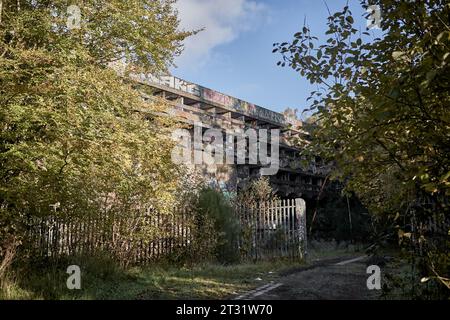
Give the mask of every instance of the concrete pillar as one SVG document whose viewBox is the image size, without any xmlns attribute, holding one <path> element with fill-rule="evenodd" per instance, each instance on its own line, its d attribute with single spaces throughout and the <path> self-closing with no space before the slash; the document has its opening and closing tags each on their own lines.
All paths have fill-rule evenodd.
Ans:
<svg viewBox="0 0 450 320">
<path fill-rule="evenodd" d="M 183 96 L 179 96 L 176 100 L 177 103 L 180 104 L 184 104 L 184 97 Z"/>
<path fill-rule="evenodd" d="M 223 112 L 225 113 L 221 113 L 220 115 L 226 118 L 231 119 L 231 112 Z"/>
<path fill-rule="evenodd" d="M 205 111 L 211 114 L 216 115 L 217 110 L 216 109 L 215 107 L 213 107 L 205 109 Z"/>
<path fill-rule="evenodd" d="M 295 201 L 295 205 L 296 215 L 299 220 L 299 247 L 298 249 L 301 257 L 303 258 L 306 256 L 307 252 L 307 237 L 306 216 L 306 205 L 305 201 L 301 198 L 296 198 Z"/>
</svg>

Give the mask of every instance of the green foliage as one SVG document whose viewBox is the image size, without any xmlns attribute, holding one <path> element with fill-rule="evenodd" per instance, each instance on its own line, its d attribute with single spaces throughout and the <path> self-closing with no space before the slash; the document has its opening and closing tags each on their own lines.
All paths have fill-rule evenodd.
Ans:
<svg viewBox="0 0 450 320">
<path fill-rule="evenodd" d="M 240 214 L 245 214 L 246 211 L 253 207 L 257 207 L 258 204 L 273 200 L 278 200 L 278 199 L 273 190 L 267 177 L 260 177 L 260 178 L 250 181 L 236 196 L 232 201 L 233 209 Z M 242 223 L 241 227 L 240 244 L 240 249 L 242 257 L 252 257 L 254 254 L 254 236 L 255 238 L 254 229 L 254 221 L 247 221 L 246 223 Z M 283 230 L 279 230 L 269 242 L 268 247 L 276 242 L 280 243 L 279 233 L 280 235 Z"/>
<path fill-rule="evenodd" d="M 68 299 L 81 298 L 88 291 L 95 291 L 96 286 L 103 283 L 125 281 L 129 278 L 126 274 L 124 269 L 113 259 L 107 254 L 100 252 L 96 252 L 89 255 L 79 255 L 50 262 L 40 259 L 23 263 L 15 267 L 14 271 L 9 273 L 7 278 L 0 282 L 0 296 L 4 299 L 18 298 L 33 299 Z M 66 272 L 68 265 L 76 265 L 81 266 L 81 286 L 82 290 L 68 290 L 66 284 L 68 275 Z M 12 289 L 15 289 L 16 293 L 20 297 L 15 297 Z"/>
<path fill-rule="evenodd" d="M 307 208 L 307 225 L 310 232 L 309 237 L 313 239 L 344 241 L 352 241 L 362 243 L 367 243 L 370 238 L 371 228 L 371 218 L 366 209 L 361 204 L 357 198 L 340 194 L 334 190 L 325 190 L 322 195 L 321 200 L 315 204 L 313 202 Z"/>
<path fill-rule="evenodd" d="M 423 2 L 371 1 L 360 1 L 364 8 L 374 4 L 380 6 L 382 14 L 381 27 L 383 36 L 373 39 L 369 32 L 361 32 L 353 26 L 352 14 L 347 6 L 328 17 L 326 39 L 320 39 L 312 35 L 307 25 L 295 34 L 293 42 L 276 44 L 274 51 L 282 54 L 281 66 L 288 65 L 318 87 L 311 95 L 311 106 L 316 120 L 312 134 L 314 139 L 308 151 L 325 159 L 336 163 L 334 177 L 345 181 L 347 189 L 353 190 L 371 212 L 402 230 L 425 223 L 432 212 L 442 213 L 439 223 L 448 224 L 448 208 L 450 160 L 450 115 L 449 111 L 450 101 L 450 32 L 448 20 L 450 6 L 446 1 L 428 0 Z M 422 252 L 447 252 L 446 240 L 441 238 L 439 245 L 431 244 L 438 237 L 415 228 L 415 247 Z M 421 271 L 424 275 L 438 273 L 441 277 L 442 283 L 448 287 L 448 265 L 425 255 L 423 258 L 427 267 Z M 426 201 L 436 204 L 433 210 L 426 209 L 420 203 Z"/>
<path fill-rule="evenodd" d="M 193 33 L 178 31 L 179 21 L 173 6 L 175 0 L 149 1 L 136 0 L 124 1 L 88 0 L 73 4 L 77 5 L 80 10 L 79 24 L 75 23 L 74 15 L 68 10 L 70 3 L 64 0 L 42 1 L 20 0 L 2 0 L 3 6 L 1 16 L 2 27 L 0 36 L 3 41 L 3 50 L 21 47 L 33 51 L 40 49 L 57 55 L 61 53 L 67 61 L 83 63 L 77 54 L 82 49 L 91 63 L 107 65 L 107 63 L 126 58 L 128 70 L 136 72 L 164 72 L 173 61 L 174 57 L 182 52 L 182 40 Z M 55 61 L 52 57 L 48 56 L 48 62 Z M 70 23 L 76 27 L 69 28 Z"/>
<path fill-rule="evenodd" d="M 170 151 L 173 145 L 169 134 L 174 127 L 174 122 L 156 115 L 166 107 L 163 102 L 145 103 L 131 84 L 107 66 L 111 63 L 121 59 L 126 62 L 126 72 L 164 72 L 171 64 L 174 56 L 180 53 L 182 40 L 192 33 L 178 31 L 178 19 L 171 0 L 155 1 L 84 1 L 80 3 L 81 17 L 80 28 L 67 28 L 67 1 L 45 1 L 15 0 L 2 2 L 0 37 L 0 159 L 0 261 L 4 257 L 8 243 L 24 243 L 23 248 L 29 248 L 26 237 L 29 226 L 41 218 L 53 215 L 66 218 L 87 219 L 91 217 L 116 217 L 126 222 L 121 228 L 114 254 L 127 259 L 123 244 L 125 240 L 133 244 L 147 240 L 157 232 L 142 219 L 149 211 L 170 214 L 175 204 L 182 169 L 172 164 Z M 105 224 L 115 219 L 105 219 Z"/>
<path fill-rule="evenodd" d="M 246 185 L 244 189 L 239 192 L 234 200 L 234 205 L 242 205 L 250 207 L 250 206 L 255 205 L 262 202 L 274 200 L 278 199 L 275 194 L 273 190 L 267 177 L 261 177 L 251 181 Z"/>
<path fill-rule="evenodd" d="M 79 257 L 75 260 L 67 261 L 60 265 L 50 266 L 48 265 L 44 268 L 24 270 L 19 274 L 11 275 L 7 283 L 0 284 L 0 299 L 84 299 L 111 300 L 126 299 L 226 299 L 261 285 L 261 281 L 255 280 L 256 275 L 266 281 L 274 280 L 283 272 L 299 266 L 299 264 L 291 261 L 281 261 L 228 265 L 222 265 L 207 263 L 196 263 L 195 266 L 185 267 L 174 266 L 173 264 L 154 264 L 147 266 L 124 269 L 120 267 L 114 262 L 97 255 L 87 257 Z M 82 269 L 81 290 L 68 290 L 65 285 L 68 275 L 65 271 L 68 263 L 74 262 L 89 265 L 89 267 Z"/>
<path fill-rule="evenodd" d="M 229 202 L 224 198 L 223 194 L 213 189 L 203 189 L 200 194 L 198 208 L 199 212 L 198 212 L 200 232 L 204 232 L 203 227 L 209 219 L 213 224 L 213 234 L 209 235 L 210 239 L 209 240 L 216 239 L 215 250 L 215 255 L 219 262 L 224 263 L 231 263 L 238 262 L 240 257 L 238 245 L 240 230 L 239 222 Z"/>
</svg>

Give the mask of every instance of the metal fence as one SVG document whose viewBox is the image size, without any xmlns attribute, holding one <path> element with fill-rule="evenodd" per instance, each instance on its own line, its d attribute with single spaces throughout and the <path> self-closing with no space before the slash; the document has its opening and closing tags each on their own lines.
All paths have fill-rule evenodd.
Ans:
<svg viewBox="0 0 450 320">
<path fill-rule="evenodd" d="M 242 230 L 240 242 L 240 249 L 243 257 L 255 260 L 283 257 L 298 258 L 303 258 L 306 253 L 306 246 L 307 242 L 306 231 L 306 207 L 305 202 L 302 198 L 293 199 L 277 200 L 259 203 L 249 207 L 242 207 L 238 210 L 238 214 Z"/>
<path fill-rule="evenodd" d="M 29 239 L 35 254 L 53 258 L 102 251 L 124 255 L 119 258 L 130 263 L 145 263 L 163 258 L 175 252 L 179 253 L 195 241 L 193 229 L 195 225 L 195 218 L 192 212 L 181 212 L 171 215 L 163 215 L 156 212 L 152 212 L 138 218 L 140 223 L 133 224 L 132 216 L 119 218 L 107 214 L 89 218 L 67 218 L 52 216 L 40 219 L 30 223 L 29 234 Z M 247 259 L 259 260 L 267 258 L 288 257 L 295 258 L 304 256 L 306 247 L 305 204 L 304 199 L 289 199 L 265 202 L 249 207 L 242 206 L 236 210 L 241 229 L 241 235 L 239 241 L 239 247 L 242 258 Z M 139 234 L 142 224 L 146 224 L 146 230 L 152 230 L 151 236 L 145 235 L 144 240 L 139 240 Z"/>
</svg>

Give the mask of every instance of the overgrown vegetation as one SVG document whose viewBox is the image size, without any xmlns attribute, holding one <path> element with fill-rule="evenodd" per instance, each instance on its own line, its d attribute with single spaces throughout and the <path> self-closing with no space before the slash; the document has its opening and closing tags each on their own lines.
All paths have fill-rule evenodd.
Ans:
<svg viewBox="0 0 450 320">
<path fill-rule="evenodd" d="M 221 192 L 211 189 L 204 189 L 200 194 L 198 208 L 198 223 L 196 224 L 199 233 L 202 233 L 207 243 L 215 241 L 214 250 L 214 255 L 217 260 L 222 263 L 234 263 L 239 261 L 240 255 L 238 247 L 238 243 L 240 234 L 240 225 L 231 205 Z M 205 227 L 210 220 L 212 223 L 213 229 Z"/>
<path fill-rule="evenodd" d="M 247 210 L 251 210 L 266 202 L 279 200 L 270 184 L 269 179 L 263 176 L 251 181 L 241 190 L 237 194 L 232 202 L 233 208 L 238 215 L 245 214 Z M 241 223 L 240 244 L 240 253 L 242 257 L 257 259 L 257 253 L 254 222 L 253 220 Z M 267 240 L 264 246 L 266 249 L 275 248 L 277 244 L 281 243 L 282 234 L 284 234 L 282 228 L 278 227 L 275 233 L 273 233 L 271 238 Z"/>
<path fill-rule="evenodd" d="M 295 34 L 293 41 L 276 44 L 274 50 L 282 54 L 281 66 L 288 65 L 318 87 L 311 95 L 311 108 L 314 113 L 313 143 L 307 150 L 312 154 L 335 163 L 334 178 L 345 181 L 347 190 L 352 190 L 369 210 L 379 227 L 378 239 L 382 240 L 393 235 L 397 236 L 419 277 L 412 278 L 416 288 L 422 284 L 418 281 L 434 283 L 431 287 L 448 296 L 450 292 L 450 271 L 449 238 L 450 152 L 450 94 L 449 86 L 450 64 L 450 6 L 447 1 L 429 0 L 420 2 L 396 1 L 361 1 L 363 8 L 367 9 L 369 5 L 378 5 L 383 16 L 380 22 L 382 36 L 374 39 L 369 32 L 360 32 L 354 25 L 354 18 L 348 6 L 328 17 L 326 39 L 320 39 L 314 36 L 307 25 Z"/>
<path fill-rule="evenodd" d="M 196 252 L 202 252 L 202 258 L 198 257 L 195 260 L 207 260 L 211 258 L 223 264 L 238 263 L 242 257 L 249 256 L 253 246 L 254 229 L 249 225 L 241 224 L 239 215 L 243 213 L 242 208 L 246 210 L 261 203 L 277 199 L 267 177 L 262 177 L 249 182 L 244 189 L 239 192 L 232 198 L 225 197 L 222 192 L 211 188 L 205 188 L 200 191 L 196 205 L 196 220 L 194 229 L 196 242 L 192 244 L 192 249 L 187 249 Z"/>
<path fill-rule="evenodd" d="M 337 190 L 327 187 L 323 192 L 320 199 L 315 201 L 311 201 L 307 209 L 307 220 L 308 234 L 311 239 L 326 240 L 331 241 L 335 240 L 339 242 L 351 242 L 368 243 L 373 232 L 372 225 L 372 220 L 366 209 L 360 202 L 356 196 L 342 194 Z"/>
<path fill-rule="evenodd" d="M 277 264 L 226 266 L 238 262 L 241 254 L 252 250 L 252 230 L 248 226 L 240 227 L 236 215 L 238 206 L 253 206 L 276 198 L 267 179 L 256 180 L 233 199 L 227 199 L 219 192 L 205 187 L 204 181 L 171 161 L 172 141 L 169 134 L 177 125 L 173 120 L 159 115 L 167 106 L 160 100 L 144 101 L 129 79 L 133 73 L 164 73 L 182 49 L 182 40 L 196 32 L 180 31 L 173 0 L 150 1 L 86 0 L 80 4 L 81 20 L 79 26 L 69 28 L 67 1 L 0 0 L 0 179 L 0 298 L 220 298 L 255 285 L 249 278 L 276 268 Z M 383 11 L 382 37 L 373 39 L 367 31 L 360 34 L 354 26 L 354 19 L 348 7 L 328 17 L 328 39 L 324 42 L 313 36 L 307 26 L 294 35 L 294 41 L 277 44 L 275 50 L 282 53 L 282 67 L 287 64 L 319 87 L 311 94 L 313 115 L 311 122 L 313 140 L 305 152 L 336 164 L 332 177 L 345 183 L 347 191 L 358 198 L 327 194 L 326 205 L 317 205 L 310 221 L 311 231 L 319 238 L 342 240 L 366 239 L 369 228 L 375 241 L 373 249 L 396 236 L 412 268 L 391 278 L 384 289 L 387 295 L 394 285 L 409 283 L 413 298 L 448 298 L 450 285 L 449 225 L 450 163 L 449 75 L 450 49 L 450 5 L 440 0 L 428 0 L 418 3 L 373 0 Z M 105 231 L 100 236 L 112 238 L 109 245 L 88 255 L 65 252 L 55 259 L 47 254 L 35 255 L 34 226 L 51 218 L 77 222 L 79 227 L 100 220 Z M 175 228 L 169 222 L 163 227 L 150 222 L 156 215 L 163 222 L 180 214 L 180 206 L 190 218 L 184 221 L 183 232 L 189 230 L 191 238 L 166 257 L 166 263 L 176 267 L 131 267 L 131 257 L 138 245 L 148 246 L 156 237 L 170 243 Z M 84 290 L 67 293 L 67 264 L 82 264 Z M 272 248 L 277 241 L 279 227 L 267 244 Z M 211 260 L 222 265 L 204 265 Z M 365 216 L 366 207 L 372 216 Z"/>
<path fill-rule="evenodd" d="M 69 28 L 68 1 L 55 1 L 3 0 L 0 14 L 0 119 L 1 123 L 0 140 L 0 277 L 4 275 L 8 267 L 14 260 L 29 259 L 33 254 L 28 232 L 35 223 L 50 216 L 87 222 L 91 219 L 103 220 L 105 227 L 114 230 L 114 241 L 109 252 L 123 263 L 129 261 L 129 253 L 136 244 L 148 241 L 162 230 L 156 230 L 145 220 L 149 212 L 158 212 L 163 215 L 172 214 L 177 201 L 184 174 L 183 168 L 175 166 L 171 160 L 172 141 L 169 134 L 175 125 L 171 120 L 157 115 L 166 107 L 163 102 L 146 103 L 126 79 L 130 73 L 164 72 L 182 48 L 181 41 L 193 33 L 178 31 L 178 19 L 171 0 L 155 1 L 84 1 L 80 4 L 81 20 L 78 28 Z M 118 60 L 124 62 L 124 79 L 107 65 Z"/>
<path fill-rule="evenodd" d="M 282 272 L 291 268 L 298 267 L 298 263 L 290 261 L 264 262 L 246 264 L 228 265 L 198 262 L 194 265 L 184 267 L 170 263 L 166 264 L 162 263 L 145 266 L 124 269 L 118 266 L 116 262 L 103 255 L 92 255 L 88 257 L 74 257 L 42 272 L 42 270 L 27 269 L 27 273 L 17 274 L 7 282 L 4 282 L 0 292 L 0 299 L 221 299 L 233 297 L 275 279 Z M 68 263 L 77 263 L 86 267 L 82 270 L 82 290 L 67 290 L 66 283 L 67 275 L 64 271 Z"/>
</svg>

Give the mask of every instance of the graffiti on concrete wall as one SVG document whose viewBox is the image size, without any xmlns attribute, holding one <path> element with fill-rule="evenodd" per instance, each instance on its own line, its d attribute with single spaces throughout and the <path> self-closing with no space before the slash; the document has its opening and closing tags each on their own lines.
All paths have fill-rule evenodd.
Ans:
<svg viewBox="0 0 450 320">
<path fill-rule="evenodd" d="M 207 88 L 184 80 L 173 76 L 160 76 L 158 77 L 151 75 L 140 74 L 138 77 L 140 81 L 154 83 L 160 85 L 165 86 L 191 94 L 201 98 L 207 101 L 216 103 L 232 109 L 240 113 L 277 123 L 282 125 L 287 124 L 284 115 L 259 106 Z"/>
</svg>

